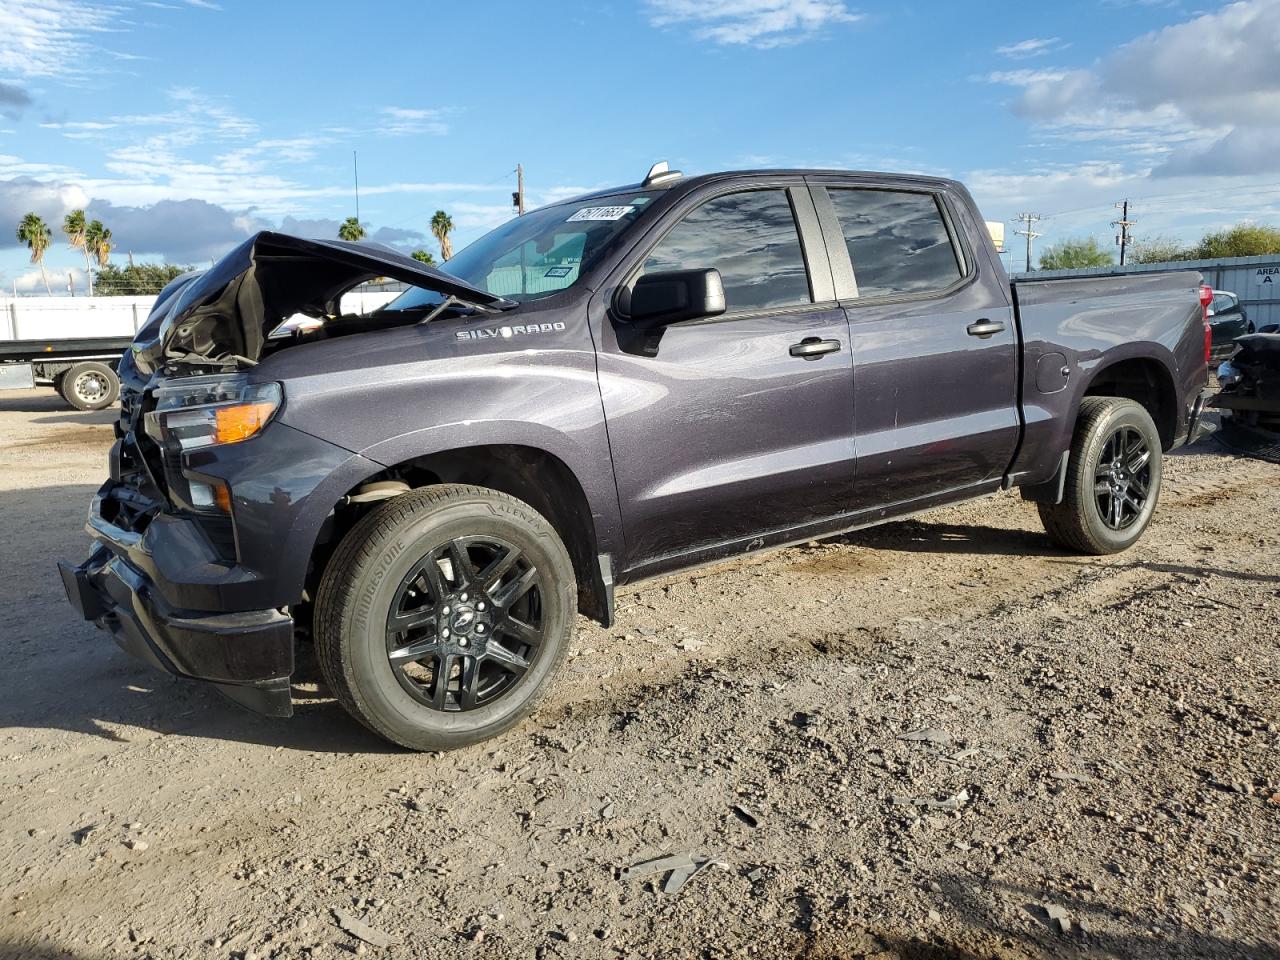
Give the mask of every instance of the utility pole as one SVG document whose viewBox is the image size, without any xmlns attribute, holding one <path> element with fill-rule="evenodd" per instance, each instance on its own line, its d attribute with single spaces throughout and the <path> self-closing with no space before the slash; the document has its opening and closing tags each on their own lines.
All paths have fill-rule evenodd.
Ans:
<svg viewBox="0 0 1280 960">
<path fill-rule="evenodd" d="M 1042 219 L 1042 215 L 1031 213 L 1021 213 L 1014 218 L 1014 222 L 1020 222 L 1024 224 L 1025 230 L 1015 230 L 1015 235 L 1026 237 L 1026 272 L 1032 272 L 1032 248 L 1034 239 L 1040 237 L 1042 233 L 1033 231 L 1031 226 Z"/>
<path fill-rule="evenodd" d="M 355 198 L 355 214 L 357 223 L 359 223 L 359 204 L 358 181 L 358 165 L 357 152 L 353 149 L 353 178 Z"/>
<path fill-rule="evenodd" d="M 1120 266 L 1125 266 L 1127 246 L 1130 244 L 1129 229 L 1137 223 L 1128 219 L 1129 202 L 1126 198 L 1122 203 L 1116 203 L 1115 207 L 1122 208 L 1122 218 L 1111 222 L 1112 227 L 1119 227 L 1121 232 L 1115 239 L 1120 248 Z"/>
<path fill-rule="evenodd" d="M 517 176 L 517 190 L 512 193 L 512 202 L 517 211 L 517 216 L 523 216 L 525 212 L 525 197 L 523 168 L 522 164 L 517 164 L 516 172 Z"/>
</svg>

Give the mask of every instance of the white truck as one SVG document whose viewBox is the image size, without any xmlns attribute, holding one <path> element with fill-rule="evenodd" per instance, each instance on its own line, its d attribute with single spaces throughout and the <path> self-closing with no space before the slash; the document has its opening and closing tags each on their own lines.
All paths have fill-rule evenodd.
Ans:
<svg viewBox="0 0 1280 960">
<path fill-rule="evenodd" d="M 148 316 L 156 299 L 155 295 L 99 297 L 24 297 L 0 300 L 0 389 L 32 388 L 38 384 L 51 384 L 77 410 L 105 409 L 117 399 L 120 385 L 114 370 L 122 354 Z"/>
<path fill-rule="evenodd" d="M 99 410 L 117 401 L 120 386 L 115 367 L 150 313 L 157 296 L 153 295 L 88 297 L 0 297 L 0 389 L 29 389 L 39 385 L 52 385 L 69 404 L 79 410 Z M 405 287 L 401 284 L 367 284 L 343 295 L 339 311 L 350 314 L 366 314 L 397 297 Z M 286 322 L 281 329 L 313 322 L 300 314 Z"/>
</svg>

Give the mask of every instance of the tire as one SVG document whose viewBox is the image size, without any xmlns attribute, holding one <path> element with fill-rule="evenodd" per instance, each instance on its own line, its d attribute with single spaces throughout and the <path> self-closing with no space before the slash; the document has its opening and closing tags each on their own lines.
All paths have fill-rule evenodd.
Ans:
<svg viewBox="0 0 1280 960">
<path fill-rule="evenodd" d="M 317 594 L 314 622 L 315 646 L 323 675 L 338 701 L 361 723 L 389 741 L 411 749 L 433 751 L 458 748 L 495 737 L 531 713 L 567 656 L 576 614 L 576 579 L 568 551 L 548 521 L 521 500 L 486 488 L 449 484 L 420 488 L 386 501 L 360 520 L 343 539 L 324 572 Z"/>
<path fill-rule="evenodd" d="M 77 410 L 85 411 L 105 409 L 117 400 L 120 392 L 120 383 L 114 370 L 106 364 L 98 362 L 83 362 L 73 365 L 62 377 L 57 387 L 63 398 Z"/>
<path fill-rule="evenodd" d="M 1149 413 L 1139 403 L 1123 398 L 1085 397 L 1081 403 L 1068 463 L 1063 502 L 1059 504 L 1039 504 L 1040 517 L 1050 538 L 1060 545 L 1085 554 L 1104 555 L 1121 552 L 1137 541 L 1148 526 L 1159 496 L 1162 474 L 1162 447 L 1158 431 Z"/>
</svg>

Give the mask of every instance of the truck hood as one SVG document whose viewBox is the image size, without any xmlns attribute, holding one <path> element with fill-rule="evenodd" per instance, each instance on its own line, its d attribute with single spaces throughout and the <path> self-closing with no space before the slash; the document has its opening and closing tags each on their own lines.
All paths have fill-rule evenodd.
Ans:
<svg viewBox="0 0 1280 960">
<path fill-rule="evenodd" d="M 146 323 L 140 330 L 133 344 L 134 362 L 147 375 L 166 362 L 217 365 L 251 364 L 258 360 L 269 333 L 285 319 L 297 313 L 325 315 L 332 300 L 355 285 L 377 277 L 388 277 L 481 307 L 508 308 L 514 304 L 382 245 L 332 240 L 312 240 L 264 230 L 251 237 L 205 271 L 185 274 L 173 281 L 159 296 Z"/>
</svg>

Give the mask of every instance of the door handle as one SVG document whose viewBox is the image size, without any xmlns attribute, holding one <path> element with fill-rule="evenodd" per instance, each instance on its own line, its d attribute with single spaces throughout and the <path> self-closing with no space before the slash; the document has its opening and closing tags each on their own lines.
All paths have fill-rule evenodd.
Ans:
<svg viewBox="0 0 1280 960">
<path fill-rule="evenodd" d="M 802 358 L 806 360 L 817 360 L 823 355 L 840 350 L 841 344 L 840 340 L 830 339 L 825 340 L 815 337 L 809 337 L 791 346 L 788 351 L 792 357 Z"/>
<path fill-rule="evenodd" d="M 969 335 L 985 339 L 990 337 L 1005 330 L 1005 323 L 998 321 L 992 321 L 984 318 L 968 325 L 966 329 Z"/>
</svg>

